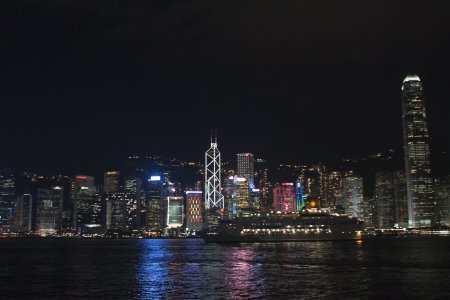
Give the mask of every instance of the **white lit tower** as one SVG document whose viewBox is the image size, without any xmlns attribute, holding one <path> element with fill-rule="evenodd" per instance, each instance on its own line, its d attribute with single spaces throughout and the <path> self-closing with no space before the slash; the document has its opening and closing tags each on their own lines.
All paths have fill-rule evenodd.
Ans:
<svg viewBox="0 0 450 300">
<path fill-rule="evenodd" d="M 428 130 L 426 110 L 423 94 L 423 88 L 420 78 L 416 75 L 407 75 L 403 82 L 402 89 L 402 113 L 403 125 L 404 147 L 406 174 L 406 180 L 408 211 L 408 222 L 410 227 L 430 226 L 435 220 L 435 209 L 433 189 L 433 179 L 431 173 L 430 148 L 429 144 L 430 140 Z"/>
<path fill-rule="evenodd" d="M 205 206 L 206 210 L 215 209 L 224 209 L 224 197 L 221 192 L 221 158 L 220 153 L 217 147 L 217 132 L 213 143 L 213 138 L 211 134 L 211 144 L 210 148 L 206 151 L 205 156 Z"/>
</svg>

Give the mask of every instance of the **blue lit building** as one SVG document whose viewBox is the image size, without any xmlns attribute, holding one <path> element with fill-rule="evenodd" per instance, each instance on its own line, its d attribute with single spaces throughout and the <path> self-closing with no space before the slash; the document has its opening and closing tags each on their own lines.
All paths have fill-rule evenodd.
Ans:
<svg viewBox="0 0 450 300">
<path fill-rule="evenodd" d="M 305 204 L 305 198 L 304 200 L 302 185 L 300 180 L 297 180 L 296 183 L 295 187 L 296 199 L 296 203 L 295 208 L 296 206 L 296 211 L 301 211 Z"/>
</svg>

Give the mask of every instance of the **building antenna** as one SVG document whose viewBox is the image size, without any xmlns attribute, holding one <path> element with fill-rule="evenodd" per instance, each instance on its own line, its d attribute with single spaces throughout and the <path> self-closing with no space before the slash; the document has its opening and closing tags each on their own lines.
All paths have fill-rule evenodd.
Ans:
<svg viewBox="0 0 450 300">
<path fill-rule="evenodd" d="M 215 142 L 217 145 L 217 128 L 215 131 Z"/>
</svg>

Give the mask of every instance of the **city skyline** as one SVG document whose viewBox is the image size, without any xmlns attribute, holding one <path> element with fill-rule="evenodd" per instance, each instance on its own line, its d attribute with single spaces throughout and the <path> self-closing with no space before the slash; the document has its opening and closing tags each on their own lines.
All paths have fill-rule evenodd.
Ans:
<svg viewBox="0 0 450 300">
<path fill-rule="evenodd" d="M 0 279 L 0 295 L 9 299 L 410 299 L 448 298 L 450 265 L 450 10 L 448 1 L 398 0 L 394 1 L 204 0 L 9 0 L 0 2 Z"/>
</svg>

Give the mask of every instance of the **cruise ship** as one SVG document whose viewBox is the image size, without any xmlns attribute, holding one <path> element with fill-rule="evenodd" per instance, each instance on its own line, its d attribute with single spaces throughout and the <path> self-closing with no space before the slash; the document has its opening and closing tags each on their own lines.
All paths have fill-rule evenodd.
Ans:
<svg viewBox="0 0 450 300">
<path fill-rule="evenodd" d="M 229 220 L 222 220 L 215 230 L 205 233 L 203 237 L 206 242 L 265 242 L 288 241 L 322 241 L 345 240 L 357 240 L 362 238 L 363 226 L 363 222 L 342 214 L 333 213 L 329 210 L 308 209 L 297 213 L 262 213 L 239 217 Z"/>
</svg>

